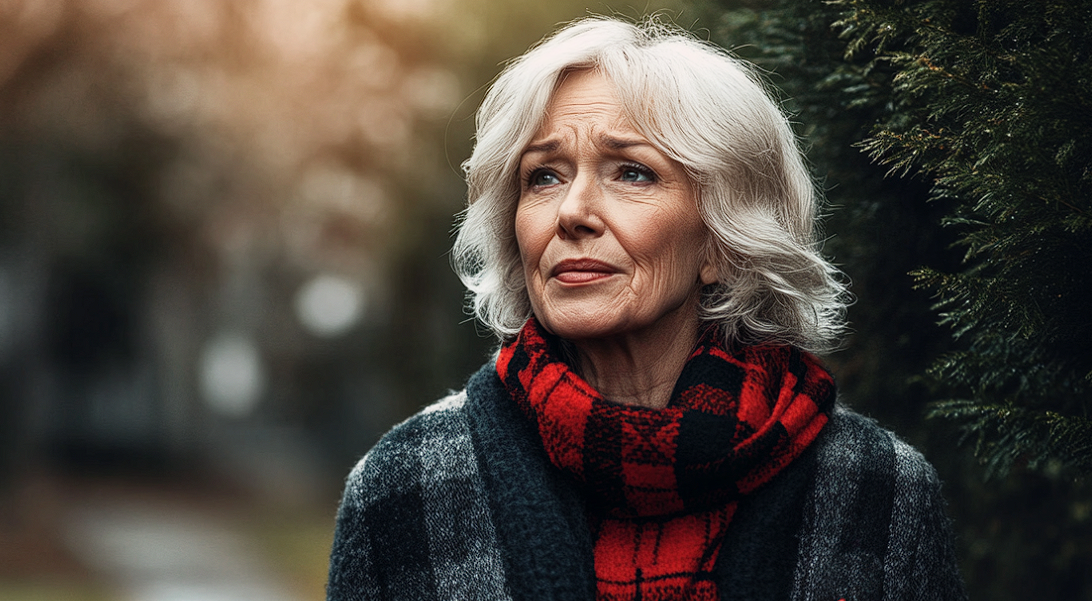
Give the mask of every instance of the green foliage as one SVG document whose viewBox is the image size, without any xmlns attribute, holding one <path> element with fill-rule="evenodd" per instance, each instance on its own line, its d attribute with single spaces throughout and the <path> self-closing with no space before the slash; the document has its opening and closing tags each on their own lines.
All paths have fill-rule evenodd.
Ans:
<svg viewBox="0 0 1092 601">
<path fill-rule="evenodd" d="M 991 472 L 1006 472 L 1010 469 L 1013 455 L 1026 457 L 1031 467 L 1057 471 L 1059 463 L 1072 466 L 1085 472 L 1092 471 L 1092 420 L 1079 417 L 1064 416 L 1052 411 L 1035 411 L 1012 404 L 988 404 L 963 400 L 941 402 L 934 405 L 932 413 L 967 422 L 969 431 L 978 434 L 976 452 L 989 458 L 987 465 Z M 994 446 L 1008 449 L 1003 453 L 994 452 Z M 985 432 L 995 432 L 997 437 L 986 437 Z"/>
<path fill-rule="evenodd" d="M 1092 383 L 1092 314 L 1088 309 L 1092 286 L 1092 152 L 1092 55 L 1092 2 L 1061 0 L 1039 2 L 1034 10 L 1014 1 L 971 2 L 951 0 L 897 3 L 845 0 L 833 3 L 847 12 L 834 24 L 847 44 L 848 59 L 867 54 L 869 64 L 893 70 L 891 115 L 879 121 L 861 147 L 893 172 L 923 174 L 932 180 L 931 199 L 949 211 L 943 223 L 954 231 L 963 254 L 963 267 L 953 272 L 927 267 L 914 272 L 919 285 L 934 291 L 938 309 L 961 348 L 940 358 L 929 372 L 941 391 L 963 399 L 936 404 L 930 414 L 955 419 L 977 440 L 976 450 L 994 473 L 1005 473 L 1016 461 L 1040 468 L 1049 457 L 1082 474 L 1092 473 L 1092 445 L 1080 443 L 1089 433 L 1087 413 Z"/>
</svg>

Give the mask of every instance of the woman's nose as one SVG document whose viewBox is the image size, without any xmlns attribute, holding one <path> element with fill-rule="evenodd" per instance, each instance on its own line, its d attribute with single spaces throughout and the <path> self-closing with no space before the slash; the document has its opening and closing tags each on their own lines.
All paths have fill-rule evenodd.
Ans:
<svg viewBox="0 0 1092 601">
<path fill-rule="evenodd" d="M 558 210 L 557 223 L 558 235 L 564 239 L 574 239 L 601 235 L 605 227 L 601 214 L 603 192 L 597 181 L 592 177 L 582 174 L 578 174 L 566 191 Z"/>
</svg>

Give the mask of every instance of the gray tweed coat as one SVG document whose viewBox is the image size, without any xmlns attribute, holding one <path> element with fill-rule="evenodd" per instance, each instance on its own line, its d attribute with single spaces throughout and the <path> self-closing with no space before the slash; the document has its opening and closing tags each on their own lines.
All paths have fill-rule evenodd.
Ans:
<svg viewBox="0 0 1092 601">
<path fill-rule="evenodd" d="M 537 435 L 510 399 L 490 364 L 472 377 L 466 390 L 443 399 L 394 428 L 359 463 L 349 476 L 338 515 L 327 590 L 329 601 L 377 599 L 588 600 L 596 598 L 591 543 L 581 493 L 547 459 Z M 716 574 L 721 598 L 752 601 L 952 601 L 966 599 L 954 558 L 951 535 L 935 472 L 919 453 L 865 418 L 839 406 L 819 438 L 805 454 L 764 487 L 741 502 L 717 559 Z"/>
</svg>

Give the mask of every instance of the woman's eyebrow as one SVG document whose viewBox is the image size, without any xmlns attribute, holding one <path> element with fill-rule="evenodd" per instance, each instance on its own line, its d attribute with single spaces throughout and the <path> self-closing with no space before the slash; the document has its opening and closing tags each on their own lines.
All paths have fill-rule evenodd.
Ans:
<svg viewBox="0 0 1092 601">
<path fill-rule="evenodd" d="M 618 151 L 640 146 L 649 147 L 653 146 L 646 139 L 637 137 L 628 138 L 626 137 L 620 137 L 606 133 L 602 133 L 597 136 L 597 144 L 614 151 Z M 552 153 L 557 151 L 561 147 L 561 142 L 556 139 L 548 139 L 543 141 L 531 144 L 526 147 L 520 157 L 533 153 Z"/>
<path fill-rule="evenodd" d="M 603 133 L 598 136 L 598 142 L 603 146 L 612 150 L 622 150 L 633 147 L 640 146 L 651 146 L 647 139 L 634 137 L 630 138 L 618 137 L 607 133 Z"/>
<path fill-rule="evenodd" d="M 548 139 L 541 142 L 531 144 L 525 148 L 521 156 L 531 153 L 551 153 L 557 151 L 560 146 L 560 142 L 555 139 Z"/>
</svg>

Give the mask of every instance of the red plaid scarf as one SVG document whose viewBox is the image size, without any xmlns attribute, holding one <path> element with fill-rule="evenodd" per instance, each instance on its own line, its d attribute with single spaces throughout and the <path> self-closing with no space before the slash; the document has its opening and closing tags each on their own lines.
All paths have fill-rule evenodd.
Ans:
<svg viewBox="0 0 1092 601">
<path fill-rule="evenodd" d="M 714 329 L 707 330 L 686 363 L 666 408 L 657 410 L 608 402 L 558 357 L 537 321 L 531 318 L 515 340 L 503 346 L 497 362 L 497 372 L 515 401 L 538 429 L 550 461 L 584 485 L 589 505 L 599 600 L 716 600 L 717 594 L 712 575 L 719 547 L 740 498 L 762 485 L 802 453 L 824 426 L 836 395 L 833 379 L 813 356 L 788 347 L 756 346 L 729 355 L 719 343 Z"/>
</svg>

